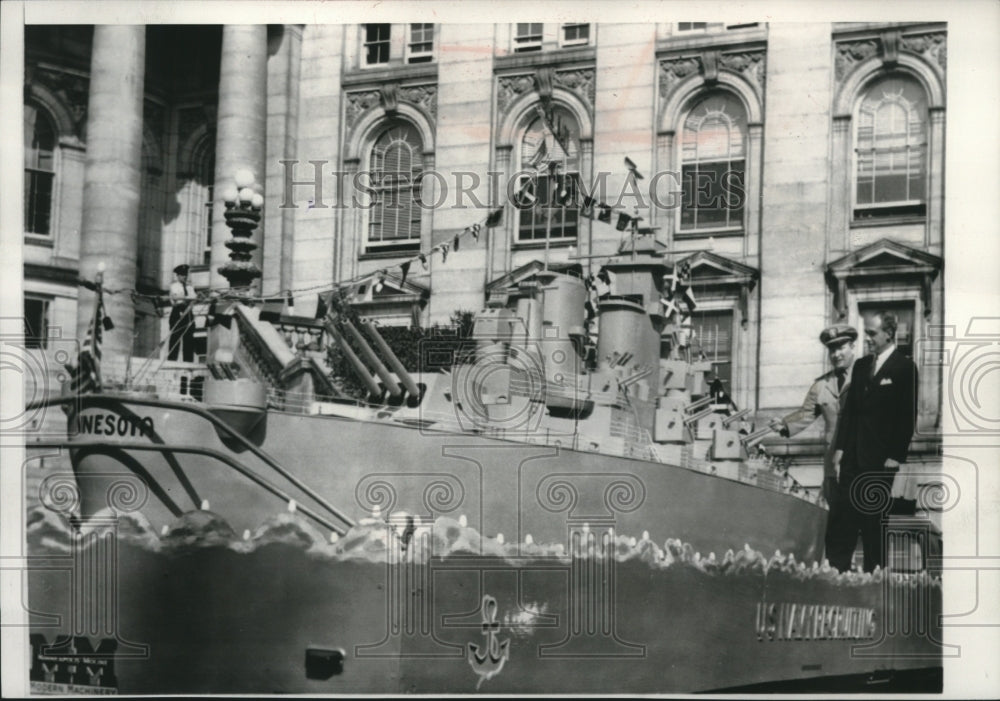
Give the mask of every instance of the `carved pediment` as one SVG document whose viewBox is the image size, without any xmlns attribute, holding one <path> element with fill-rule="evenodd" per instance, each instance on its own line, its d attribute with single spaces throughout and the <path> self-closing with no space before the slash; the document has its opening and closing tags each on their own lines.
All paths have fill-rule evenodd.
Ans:
<svg viewBox="0 0 1000 701">
<path fill-rule="evenodd" d="M 486 292 L 488 297 L 495 293 L 509 293 L 515 291 L 520 283 L 531 279 L 546 268 L 543 262 L 535 260 L 520 267 L 509 273 L 497 278 L 486 285 Z M 576 263 L 551 263 L 547 266 L 549 271 L 567 274 L 582 275 L 582 267 Z"/>
<path fill-rule="evenodd" d="M 829 274 L 838 279 L 856 276 L 886 274 L 929 274 L 935 276 L 943 267 L 943 258 L 889 239 L 882 239 L 848 254 L 828 264 L 827 269 Z"/>
<path fill-rule="evenodd" d="M 682 263 L 686 262 L 690 264 L 692 284 L 696 286 L 705 286 L 714 285 L 718 286 L 733 285 L 744 286 L 752 290 L 759 278 L 759 271 L 755 268 L 717 254 L 707 251 L 701 251 L 677 262 Z"/>
<path fill-rule="evenodd" d="M 834 292 L 834 302 L 839 319 L 847 317 L 847 288 L 851 281 L 882 278 L 887 279 L 911 278 L 919 281 L 925 316 L 929 317 L 932 311 L 931 283 L 943 268 L 943 258 L 889 239 L 882 239 L 829 263 L 826 268 L 828 281 Z"/>
<path fill-rule="evenodd" d="M 760 275 L 756 268 L 708 251 L 700 251 L 676 262 L 679 267 L 685 263 L 690 265 L 691 284 L 694 289 L 722 288 L 736 294 L 742 324 L 745 329 L 749 321 L 750 293 L 754 288 Z"/>
<path fill-rule="evenodd" d="M 397 302 L 407 300 L 422 301 L 428 299 L 431 290 L 425 285 L 415 282 L 409 278 L 404 281 L 396 272 L 379 271 L 353 284 L 348 297 L 352 303 L 385 301 L 390 302 Z"/>
</svg>

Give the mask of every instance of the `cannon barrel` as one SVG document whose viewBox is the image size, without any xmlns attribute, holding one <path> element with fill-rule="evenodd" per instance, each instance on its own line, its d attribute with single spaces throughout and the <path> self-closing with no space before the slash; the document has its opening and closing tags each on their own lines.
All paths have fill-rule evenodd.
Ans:
<svg viewBox="0 0 1000 701">
<path fill-rule="evenodd" d="M 362 321 L 362 327 L 379 349 L 388 362 L 391 368 L 402 383 L 407 392 L 413 397 L 419 397 L 419 389 L 412 377 L 406 370 L 386 341 L 370 321 Z"/>
<path fill-rule="evenodd" d="M 345 330 L 348 332 L 358 345 L 364 358 L 374 369 L 383 382 L 392 397 L 397 399 L 402 393 L 399 384 L 386 367 L 379 359 L 360 333 L 349 320 L 344 319 L 342 323 Z"/>
<path fill-rule="evenodd" d="M 350 347 L 337 328 L 333 320 L 327 316 L 326 324 L 326 328 L 329 334 L 337 341 L 349 363 L 354 370 L 359 379 L 366 385 L 371 395 L 376 396 L 380 394 L 380 387 L 362 362 Z"/>
</svg>

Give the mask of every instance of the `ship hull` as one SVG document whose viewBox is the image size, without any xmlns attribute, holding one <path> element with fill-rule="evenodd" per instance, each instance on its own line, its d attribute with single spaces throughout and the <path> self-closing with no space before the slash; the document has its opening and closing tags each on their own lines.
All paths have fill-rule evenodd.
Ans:
<svg viewBox="0 0 1000 701">
<path fill-rule="evenodd" d="M 628 458 L 359 420 L 270 412 L 242 439 L 198 406 L 103 395 L 83 398 L 69 418 L 76 498 L 46 505 L 49 511 L 80 512 L 86 536 L 28 537 L 32 554 L 40 556 L 62 539 L 62 570 L 38 568 L 29 574 L 30 608 L 49 623 L 33 625 L 33 684 L 67 683 L 66 646 L 112 649 L 97 685 L 125 693 L 685 693 L 797 682 L 822 691 L 824 679 L 885 680 L 885 673 L 935 670 L 941 667 L 940 585 L 925 574 L 902 576 L 841 575 L 817 564 L 827 511 L 799 498 L 688 468 Z M 385 516 L 403 511 L 419 526 L 414 544 L 434 530 L 472 533 L 454 549 L 400 547 L 406 521 Z M 344 530 L 341 516 L 380 536 L 380 550 L 345 553 L 329 542 L 330 530 Z M 222 541 L 180 542 L 192 514 L 209 515 L 225 526 Z M 291 543 L 269 541 L 276 515 L 303 525 Z M 122 535 L 112 514 L 142 522 L 142 538 Z M 79 586 L 90 574 L 112 594 Z"/>
<path fill-rule="evenodd" d="M 884 682 L 888 672 L 940 668 L 940 629 L 923 627 L 940 613 L 940 586 L 932 583 L 844 582 L 833 576 L 808 577 L 780 570 L 708 571 L 689 564 L 651 564 L 642 560 L 572 559 L 441 558 L 421 563 L 327 560 L 287 545 L 269 545 L 247 554 L 220 547 L 168 554 L 121 544 L 117 553 L 120 587 L 114 629 L 104 634 L 118 641 L 113 681 L 120 693 L 590 693 L 682 693 L 795 682 L 802 688 L 823 689 L 823 679 L 869 676 Z M 68 614 L 66 580 L 40 570 L 31 574 L 31 604 L 35 612 Z M 495 636 L 505 651 L 501 668 L 489 677 L 483 666 L 470 661 L 470 645 L 489 650 L 489 626 L 484 624 L 484 600 L 496 600 Z M 306 677 L 309 649 L 344 653 L 339 669 L 326 679 Z M 62 631 L 37 628 L 49 643 L 72 633 L 66 625 Z M 922 621 L 909 619 L 917 609 Z"/>
<path fill-rule="evenodd" d="M 383 515 L 402 510 L 424 519 L 462 515 L 484 535 L 504 534 L 508 541 L 566 542 L 571 530 L 586 523 L 637 536 L 646 531 L 655 542 L 677 537 L 707 555 L 748 546 L 769 554 L 777 550 L 808 562 L 820 559 L 827 511 L 795 496 L 677 466 L 617 456 L 565 449 L 555 445 L 517 443 L 478 435 L 444 433 L 385 423 L 269 411 L 247 440 L 313 491 L 303 491 L 245 446 L 239 445 L 191 405 L 128 401 L 105 397 L 89 399 L 75 420 L 72 456 L 85 514 L 107 507 L 118 483 L 133 482 L 143 512 L 158 529 L 186 511 L 200 508 L 206 502 L 238 531 L 255 528 L 268 515 L 285 509 L 285 497 L 294 498 L 297 504 L 335 520 L 315 496 L 355 521 L 368 515 L 377 507 Z M 262 489 L 259 484 L 221 460 L 232 459 L 275 485 L 279 494 Z M 150 435 L 130 435 L 133 424 L 152 426 Z M 108 425 L 116 427 L 113 435 L 105 432 Z M 128 425 L 120 436 L 117 426 Z"/>
</svg>

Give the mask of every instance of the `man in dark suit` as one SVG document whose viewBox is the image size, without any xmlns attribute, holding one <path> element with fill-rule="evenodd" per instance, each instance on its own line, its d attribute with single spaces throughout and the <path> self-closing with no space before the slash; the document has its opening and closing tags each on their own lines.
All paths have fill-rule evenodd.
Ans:
<svg viewBox="0 0 1000 701">
<path fill-rule="evenodd" d="M 865 321 L 866 342 L 871 353 L 855 363 L 846 401 L 838 423 L 834 464 L 838 472 L 839 508 L 832 513 L 827 542 L 827 560 L 840 571 L 849 570 L 859 530 L 862 538 L 865 571 L 870 572 L 877 566 L 885 567 L 885 549 L 882 526 L 889 505 L 893 479 L 905 461 L 915 425 L 917 400 L 917 369 L 913 362 L 895 348 L 897 318 L 889 312 L 879 312 Z"/>
</svg>

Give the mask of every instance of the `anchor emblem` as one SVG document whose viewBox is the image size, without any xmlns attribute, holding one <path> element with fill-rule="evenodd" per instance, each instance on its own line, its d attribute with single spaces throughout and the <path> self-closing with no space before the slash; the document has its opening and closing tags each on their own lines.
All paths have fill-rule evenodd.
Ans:
<svg viewBox="0 0 1000 701">
<path fill-rule="evenodd" d="M 474 672 L 480 677 L 476 687 L 477 691 L 482 683 L 500 673 L 509 657 L 509 639 L 498 641 L 500 623 L 496 620 L 498 604 L 492 596 L 484 595 L 481 603 L 482 615 L 482 632 L 487 638 L 486 645 L 482 647 L 473 643 L 468 643 L 467 658 Z"/>
</svg>

